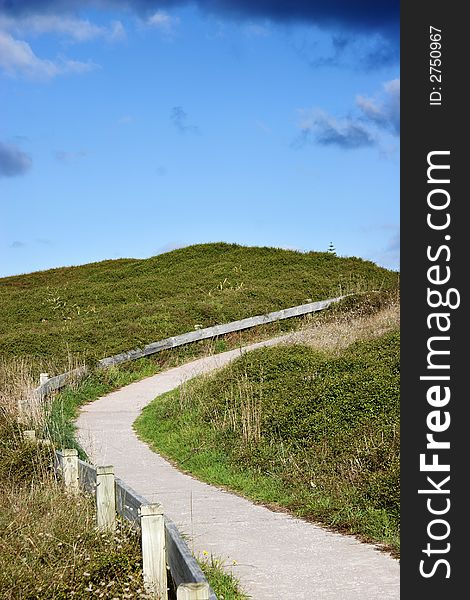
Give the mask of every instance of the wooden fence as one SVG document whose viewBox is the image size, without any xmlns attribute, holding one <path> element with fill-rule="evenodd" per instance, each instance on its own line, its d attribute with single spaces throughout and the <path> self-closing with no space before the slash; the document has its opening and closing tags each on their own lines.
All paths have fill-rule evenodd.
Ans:
<svg viewBox="0 0 470 600">
<path fill-rule="evenodd" d="M 120 515 L 140 531 L 142 552 L 144 585 L 147 592 L 160 600 L 168 600 L 168 588 L 167 573 L 169 573 L 175 588 L 177 600 L 217 600 L 217 596 L 209 585 L 199 565 L 173 522 L 164 515 L 160 505 L 150 503 L 136 492 L 124 482 L 114 476 L 114 468 L 110 466 L 95 466 L 79 459 L 77 449 L 64 449 L 55 453 L 55 470 L 60 476 L 66 489 L 71 493 L 75 493 L 82 489 L 94 494 L 96 506 L 96 526 L 105 530 L 114 530 L 116 522 L 116 515 Z"/>
<path fill-rule="evenodd" d="M 184 345 L 193 342 L 212 338 L 229 333 L 239 331 L 260 325 L 313 313 L 323 310 L 346 296 L 341 296 L 334 298 L 301 305 L 265 314 L 239 320 L 228 323 L 200 329 L 187 333 L 175 336 L 151 343 L 143 347 L 124 352 L 98 361 L 97 368 L 106 368 L 137 359 L 168 349 Z M 60 389 L 72 381 L 81 379 L 87 372 L 86 367 L 80 367 L 65 373 L 49 378 L 47 373 L 41 374 L 40 385 L 33 391 L 41 397 L 47 396 L 50 392 Z"/>
</svg>

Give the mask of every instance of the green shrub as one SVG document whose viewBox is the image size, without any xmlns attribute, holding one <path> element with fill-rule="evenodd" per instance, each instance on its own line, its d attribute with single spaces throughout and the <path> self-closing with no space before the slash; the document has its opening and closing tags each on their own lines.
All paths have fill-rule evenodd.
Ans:
<svg viewBox="0 0 470 600">
<path fill-rule="evenodd" d="M 156 399 L 137 420 L 136 427 L 143 439 L 190 471 L 212 482 L 234 488 L 256 499 L 285 506 L 304 516 L 388 544 L 397 553 L 399 540 L 399 332 L 395 330 L 378 338 L 354 343 L 343 351 L 332 354 L 297 345 L 265 348 L 249 352 L 213 375 L 191 381 L 180 389 Z"/>
</svg>

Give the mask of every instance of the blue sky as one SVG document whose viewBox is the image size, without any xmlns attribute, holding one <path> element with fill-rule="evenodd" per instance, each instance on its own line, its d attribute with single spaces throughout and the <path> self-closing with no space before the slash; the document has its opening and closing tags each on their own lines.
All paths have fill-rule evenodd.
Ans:
<svg viewBox="0 0 470 600">
<path fill-rule="evenodd" d="M 183 245 L 214 241 L 325 251 L 331 241 L 339 255 L 364 257 L 389 268 L 399 269 L 399 56 L 398 3 L 348 2 L 341 0 L 282 3 L 272 0 L 254 3 L 234 0 L 201 0 L 196 3 L 166 2 L 16 2 L 0 3 L 0 276 L 121 257 L 148 257 Z"/>
</svg>

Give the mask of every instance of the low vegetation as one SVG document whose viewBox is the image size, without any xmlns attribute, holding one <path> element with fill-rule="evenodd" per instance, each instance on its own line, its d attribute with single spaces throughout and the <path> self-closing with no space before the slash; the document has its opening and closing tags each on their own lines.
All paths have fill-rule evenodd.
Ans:
<svg viewBox="0 0 470 600">
<path fill-rule="evenodd" d="M 108 381 L 89 380 L 63 393 L 66 400 L 55 398 L 47 405 L 32 401 L 26 404 L 17 401 L 29 397 L 33 381 L 31 364 L 23 360 L 0 361 L 0 597 L 9 600 L 28 598 L 41 600 L 54 599 L 59 600 L 99 598 L 108 599 L 144 599 L 148 597 L 143 587 L 140 536 L 125 522 L 119 521 L 115 533 L 99 531 L 95 525 L 95 510 L 93 498 L 89 494 L 67 495 L 52 471 L 54 447 L 76 447 L 72 421 L 77 405 L 89 396 L 121 383 L 123 377 L 117 372 L 108 373 Z M 245 600 L 236 581 L 217 558 L 201 557 L 202 567 L 218 597 L 228 600 Z M 24 439 L 22 431 L 33 428 L 39 436 L 58 441 L 50 444 L 31 443 Z M 146 373 L 141 369 L 135 372 L 142 376 Z M 128 371 L 126 377 L 133 377 Z"/>
<path fill-rule="evenodd" d="M 146 598 L 142 580 L 140 545 L 138 536 L 122 522 L 114 534 L 97 531 L 94 525 L 94 506 L 90 497 L 82 496 L 67 498 L 62 490 L 54 482 L 43 479 L 30 486 L 12 489 L 2 486 L 0 513 L 2 533 L 0 540 L 0 596 L 5 599 L 32 598 L 43 599 L 96 598 Z"/>
<path fill-rule="evenodd" d="M 50 270 L 0 279 L 0 353 L 6 356 L 30 357 L 34 363 L 36 372 L 44 371 L 56 374 L 66 370 L 70 359 L 88 362 L 161 339 L 205 327 L 321 299 L 338 296 L 347 292 L 397 287 L 398 274 L 358 258 L 341 258 L 327 252 L 303 253 L 272 248 L 245 247 L 233 244 L 215 243 L 187 247 L 144 260 L 124 259 Z"/>
<path fill-rule="evenodd" d="M 220 600 L 249 600 L 250 596 L 247 596 L 241 589 L 239 581 L 233 574 L 231 570 L 234 565 L 228 565 L 212 555 L 205 554 L 198 559 L 202 569 L 206 577 Z"/>
<path fill-rule="evenodd" d="M 31 366 L 23 360 L 0 363 L 0 593 L 0 597 L 5 599 L 32 598 L 42 599 L 101 598 L 146 598 L 142 585 L 140 544 L 138 536 L 124 524 L 120 524 L 115 534 L 100 532 L 95 527 L 94 502 L 88 495 L 67 496 L 55 478 L 53 471 L 53 445 L 30 443 L 23 439 L 22 430 L 33 427 L 40 435 L 44 435 L 45 418 L 38 404 L 30 404 L 22 414 L 23 422 L 18 422 L 19 415 L 17 399 L 25 396 L 26 390 L 31 388 Z"/>
</svg>

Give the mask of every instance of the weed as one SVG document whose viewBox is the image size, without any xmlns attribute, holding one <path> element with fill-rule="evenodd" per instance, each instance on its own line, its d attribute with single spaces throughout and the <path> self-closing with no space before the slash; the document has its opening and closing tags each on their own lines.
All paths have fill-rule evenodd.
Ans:
<svg viewBox="0 0 470 600">
<path fill-rule="evenodd" d="M 198 557 L 198 561 L 206 577 L 211 581 L 211 585 L 217 597 L 221 600 L 248 600 L 250 597 L 241 591 L 240 583 L 233 572 L 236 567 L 236 563 L 229 564 L 209 553 L 204 552 Z"/>
</svg>

